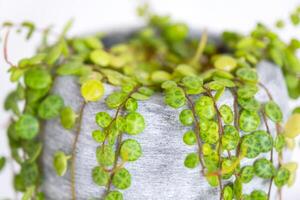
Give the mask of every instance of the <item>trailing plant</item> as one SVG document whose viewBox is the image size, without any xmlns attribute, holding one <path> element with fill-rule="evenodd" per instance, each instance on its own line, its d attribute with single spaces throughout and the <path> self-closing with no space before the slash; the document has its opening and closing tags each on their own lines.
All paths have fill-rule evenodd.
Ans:
<svg viewBox="0 0 300 200">
<path fill-rule="evenodd" d="M 20 171 L 15 172 L 14 181 L 15 190 L 23 193 L 23 199 L 46 199 L 40 187 L 42 182 L 43 168 L 39 161 L 43 150 L 43 124 L 48 120 L 60 118 L 61 126 L 75 134 L 71 152 L 64 152 L 59 148 L 53 156 L 53 168 L 59 176 L 64 176 L 68 169 L 71 173 L 71 189 L 72 199 L 76 200 L 76 151 L 85 106 L 91 102 L 102 101 L 108 83 L 120 89 L 107 95 L 104 101 L 108 110 L 99 110 L 95 117 L 95 123 L 100 127 L 91 133 L 91 138 L 100 145 L 95 149 L 97 164 L 90 173 L 95 184 L 106 189 L 105 194 L 99 198 L 107 200 L 123 200 L 122 190 L 129 188 L 134 177 L 125 167 L 142 156 L 142 147 L 134 136 L 142 133 L 146 126 L 145 119 L 138 111 L 139 101 L 145 101 L 151 97 L 154 92 L 164 92 L 165 103 L 171 107 L 180 110 L 179 119 L 183 126 L 187 126 L 191 129 L 183 134 L 183 142 L 187 145 L 197 145 L 197 151 L 189 153 L 183 162 L 187 168 L 200 168 L 200 173 L 212 187 L 220 187 L 220 199 L 249 199 L 260 200 L 269 199 L 274 183 L 280 192 L 283 185 L 293 185 L 297 164 L 293 162 L 284 163 L 283 152 L 285 147 L 292 148 L 295 137 L 300 133 L 299 123 L 300 118 L 299 109 L 296 109 L 284 125 L 282 111 L 272 97 L 272 93 L 260 80 L 255 68 L 260 60 L 269 60 L 282 69 L 291 99 L 300 97 L 300 62 L 295 53 L 300 48 L 299 41 L 293 38 L 289 43 L 283 42 L 278 35 L 265 25 L 259 23 L 248 36 L 232 32 L 223 32 L 221 43 L 208 37 L 206 31 L 202 32 L 200 40 L 190 37 L 187 25 L 173 21 L 167 16 L 158 16 L 152 13 L 144 6 L 137 11 L 149 22 L 147 26 L 133 33 L 127 40 L 108 46 L 102 43 L 103 36 L 92 36 L 67 38 L 66 35 L 72 23 L 67 24 L 61 34 L 54 33 L 50 28 L 44 29 L 37 28 L 33 23 L 25 22 L 18 24 L 7 22 L 2 26 L 6 33 L 3 39 L 5 60 L 10 66 L 10 80 L 18 86 L 9 94 L 5 102 L 5 109 L 12 112 L 11 121 L 7 132 L 11 154 L 9 158 L 20 166 Z M 35 56 L 21 59 L 16 65 L 11 61 L 7 52 L 9 32 L 13 30 L 23 31 L 27 29 L 26 38 L 30 39 L 36 32 L 41 32 L 43 40 Z M 62 97 L 50 91 L 57 76 L 73 76 L 77 78 L 83 100 L 79 110 L 74 110 L 70 105 L 66 105 Z M 263 191 L 258 188 L 249 194 L 244 194 L 242 185 L 250 183 L 255 176 L 269 181 L 269 191 Z M 232 97 L 232 105 L 218 103 L 224 92 L 230 92 Z M 300 23 L 300 8 L 291 14 L 291 22 L 296 25 Z M 269 99 L 265 102 L 259 102 L 255 95 L 259 90 L 263 90 Z M 54 44 L 48 44 L 48 37 L 53 36 L 58 39 Z M 0 170 L 4 167 L 6 157 L 0 157 Z M 275 23 L 280 29 L 285 24 L 282 20 Z M 275 124 L 276 132 L 271 132 L 270 123 Z M 252 164 L 244 164 L 245 159 L 252 159 Z M 129 135 L 130 139 L 123 140 L 125 134 Z M 276 153 L 279 159 L 274 159 Z M 262 123 L 264 128 L 259 128 Z"/>
</svg>

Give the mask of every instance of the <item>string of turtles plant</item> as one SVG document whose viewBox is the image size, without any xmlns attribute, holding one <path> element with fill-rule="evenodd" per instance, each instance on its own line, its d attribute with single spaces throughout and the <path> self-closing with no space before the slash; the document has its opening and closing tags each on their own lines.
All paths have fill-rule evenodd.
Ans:
<svg viewBox="0 0 300 200">
<path fill-rule="evenodd" d="M 7 133 L 11 154 L 9 160 L 20 166 L 20 171 L 13 171 L 15 190 L 23 193 L 23 200 L 35 199 L 41 200 L 46 199 L 40 187 L 43 179 L 43 167 L 40 161 L 43 149 L 43 123 L 48 120 L 59 118 L 62 126 L 75 136 L 70 152 L 56 151 L 53 156 L 53 168 L 58 176 L 64 176 L 69 168 L 71 175 L 71 194 L 73 200 L 77 199 L 76 192 L 76 149 L 81 130 L 81 124 L 85 106 L 90 102 L 102 100 L 105 92 L 104 82 L 121 88 L 107 96 L 104 101 L 110 111 L 99 111 L 94 118 L 99 128 L 91 133 L 91 137 L 100 145 L 95 149 L 97 164 L 90 173 L 95 184 L 105 188 L 105 194 L 99 198 L 106 200 L 123 200 L 122 190 L 131 186 L 131 173 L 124 167 L 142 156 L 142 146 L 133 138 L 123 140 L 124 133 L 132 137 L 144 131 L 146 125 L 143 117 L 138 111 L 138 101 L 149 99 L 154 92 L 164 91 L 166 104 L 176 109 L 184 107 L 179 114 L 180 123 L 192 129 L 183 134 L 183 142 L 187 145 L 196 145 L 198 150 L 187 155 L 183 164 L 190 169 L 200 166 L 200 174 L 205 177 L 210 185 L 220 189 L 220 200 L 243 199 L 261 200 L 270 199 L 273 182 L 279 190 L 285 185 L 292 185 L 295 175 L 297 164 L 293 162 L 284 163 L 283 153 L 284 147 L 293 148 L 294 139 L 300 132 L 299 122 L 300 118 L 299 108 L 294 111 L 284 126 L 281 110 L 273 99 L 271 92 L 259 80 L 255 67 L 263 59 L 272 61 L 282 69 L 290 97 L 295 98 L 300 97 L 300 62 L 295 53 L 300 47 L 300 42 L 294 38 L 287 44 L 266 26 L 259 24 L 248 36 L 232 32 L 224 32 L 220 43 L 210 40 L 204 30 L 200 40 L 189 37 L 187 24 L 174 22 L 167 16 L 160 16 L 153 14 L 144 6 L 137 11 L 149 22 L 147 26 L 136 32 L 127 40 L 108 47 L 103 44 L 101 35 L 82 37 L 67 38 L 66 35 L 72 23 L 68 23 L 61 34 L 54 33 L 50 28 L 40 29 L 30 22 L 16 24 L 8 22 L 4 23 L 2 28 L 7 30 L 3 39 L 5 60 L 10 66 L 10 78 L 18 87 L 7 96 L 4 109 L 12 111 L 12 115 Z M 42 33 L 42 41 L 35 56 L 22 59 L 15 65 L 8 57 L 8 37 L 11 30 L 23 31 L 27 30 L 26 38 L 30 39 L 36 32 Z M 83 100 L 79 110 L 75 110 L 64 102 L 63 98 L 51 90 L 57 76 L 77 76 Z M 268 192 L 257 189 L 248 194 L 243 194 L 243 186 L 251 181 L 255 176 L 270 181 Z M 226 104 L 220 105 L 219 101 L 225 92 L 231 92 L 233 99 L 232 106 Z M 268 102 L 260 102 L 254 97 L 259 90 L 264 90 L 269 98 Z M 300 22 L 300 8 L 291 13 L 291 22 L 297 26 Z M 0 170 L 5 166 L 6 157 L 0 157 Z M 50 35 L 58 39 L 54 44 L 49 44 L 48 39 Z M 275 123 L 276 133 L 271 132 L 269 122 Z M 276 24 L 280 29 L 285 25 L 281 19 Z M 278 162 L 273 158 L 276 150 Z M 263 122 L 265 129 L 258 128 Z"/>
</svg>

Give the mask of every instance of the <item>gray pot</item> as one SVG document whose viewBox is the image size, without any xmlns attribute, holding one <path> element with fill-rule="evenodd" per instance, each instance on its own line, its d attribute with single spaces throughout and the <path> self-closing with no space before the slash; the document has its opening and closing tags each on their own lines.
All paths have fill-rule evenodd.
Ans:
<svg viewBox="0 0 300 200">
<path fill-rule="evenodd" d="M 124 200 L 194 200 L 219 199 L 219 190 L 208 185 L 204 177 L 200 175 L 200 169 L 198 168 L 192 170 L 185 168 L 183 164 L 186 153 L 195 152 L 195 147 L 189 147 L 184 144 L 182 140 L 183 133 L 189 129 L 181 125 L 178 119 L 179 110 L 172 109 L 164 104 L 162 94 L 155 94 L 151 99 L 145 102 L 139 102 L 139 107 L 138 111 L 144 116 L 146 123 L 146 129 L 140 135 L 134 136 L 124 136 L 124 139 L 129 138 L 133 138 L 139 141 L 142 147 L 143 152 L 143 156 L 135 162 L 126 164 L 126 168 L 132 173 L 132 183 L 130 188 L 123 191 Z M 92 168 L 97 165 L 95 152 L 98 145 L 92 138 L 91 134 L 93 130 L 98 128 L 95 122 L 95 113 L 102 111 L 107 111 L 112 114 L 115 112 L 108 109 L 103 99 L 98 102 L 87 104 L 83 112 L 83 117 L 81 129 L 77 145 L 76 154 L 76 176 L 75 174 L 77 199 L 84 200 L 91 198 L 99 199 L 105 191 L 105 187 L 100 187 L 93 183 L 91 176 Z M 44 176 L 43 189 L 46 195 L 47 199 L 60 200 L 71 200 L 70 171 L 69 169 L 64 177 L 58 177 L 55 173 L 52 166 L 53 161 L 52 157 L 55 151 L 60 150 L 70 154 L 75 135 L 74 131 L 69 131 L 62 128 L 58 119 L 54 119 L 45 123 L 43 133 L 44 141 L 43 164 Z M 279 68 L 267 62 L 261 62 L 258 67 L 258 71 L 260 76 L 260 81 L 270 89 L 275 100 L 280 106 L 284 112 L 285 118 L 288 110 L 288 97 L 287 92 L 281 72 Z M 54 83 L 53 92 L 62 96 L 66 105 L 70 106 L 78 113 L 83 100 L 80 94 L 80 89 L 75 77 L 58 77 Z M 244 193 L 248 193 L 255 189 L 261 189 L 267 192 L 269 183 L 265 182 L 260 179 L 255 179 L 244 187 Z M 233 100 L 231 93 L 227 91 L 218 102 L 219 105 L 224 104 L 232 106 Z M 261 89 L 257 96 L 258 100 L 262 102 L 268 100 L 267 96 Z M 106 96 L 118 88 L 106 84 Z M 275 128 L 270 121 L 271 132 L 275 132 Z M 273 200 L 275 191 L 273 187 L 272 198 Z M 244 163 L 249 163 L 254 161 L 249 160 Z"/>
</svg>

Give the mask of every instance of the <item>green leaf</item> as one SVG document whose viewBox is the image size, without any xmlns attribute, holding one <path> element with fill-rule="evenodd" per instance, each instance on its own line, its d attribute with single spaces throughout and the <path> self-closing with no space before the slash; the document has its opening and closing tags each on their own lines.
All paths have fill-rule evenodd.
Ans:
<svg viewBox="0 0 300 200">
<path fill-rule="evenodd" d="M 46 63 L 51 66 L 51 65 L 55 64 L 55 61 L 56 63 L 61 55 L 62 55 L 65 44 L 65 41 L 63 40 L 61 40 L 58 42 L 53 46 L 52 46 L 48 52 L 46 57 L 45 60 Z"/>
<path fill-rule="evenodd" d="M 65 153 L 61 151 L 56 151 L 53 157 L 53 166 L 55 171 L 58 176 L 64 176 L 67 170 L 68 166 L 68 158 L 69 160 L 70 156 L 65 155 Z"/>
<path fill-rule="evenodd" d="M 300 122 L 299 124 L 300 118 L 300 114 L 298 113 L 294 114 L 292 114 L 289 118 L 285 125 L 284 130 L 284 136 L 288 137 L 289 138 L 294 138 L 300 134 Z"/>
<path fill-rule="evenodd" d="M 243 189 L 243 185 L 240 178 L 236 178 L 238 179 L 235 179 L 233 186 L 233 188 L 235 199 L 241 199 Z"/>
<path fill-rule="evenodd" d="M 225 125 L 224 128 L 224 133 L 222 137 L 222 144 L 223 148 L 227 150 L 231 150 L 236 149 L 239 142 L 240 138 L 239 134 L 237 130 L 234 126 L 230 125 Z"/>
<path fill-rule="evenodd" d="M 205 120 L 201 120 L 200 123 L 200 136 L 202 140 L 206 143 L 211 144 L 216 144 L 218 142 L 219 138 L 219 129 L 218 124 L 214 121 Z"/>
<path fill-rule="evenodd" d="M 277 135 L 274 142 L 274 146 L 277 152 L 282 152 L 282 151 L 286 144 L 285 139 L 283 134 L 278 134 L 280 135 Z"/>
<path fill-rule="evenodd" d="M 229 124 L 233 122 L 234 118 L 233 113 L 230 107 L 229 106 L 224 104 L 225 105 L 222 105 L 219 109 L 221 116 L 225 124 Z"/>
<path fill-rule="evenodd" d="M 124 168 L 123 168 L 119 169 L 119 170 L 115 172 L 113 177 L 112 182 L 115 187 L 119 189 L 128 189 L 126 188 L 130 187 L 131 183 L 131 176 L 128 170 Z"/>
<path fill-rule="evenodd" d="M 243 136 L 240 149 L 243 155 L 248 158 L 254 158 L 258 156 L 261 151 L 260 146 L 260 144 L 256 137 L 252 134 L 247 135 Z"/>
<path fill-rule="evenodd" d="M 260 117 L 257 112 L 251 112 L 247 110 L 242 110 L 241 115 L 240 113 L 239 123 L 241 130 L 242 130 L 246 132 L 250 132 L 256 130 L 260 124 Z"/>
<path fill-rule="evenodd" d="M 35 186 L 29 186 L 31 187 L 27 187 L 25 192 L 22 197 L 22 200 L 31 200 L 34 194 L 35 190 Z"/>
<path fill-rule="evenodd" d="M 171 79 L 172 78 L 170 73 L 167 72 L 162 70 L 156 70 L 158 71 L 154 71 L 151 75 L 151 80 L 155 83 L 162 83 Z"/>
<path fill-rule="evenodd" d="M 0 172 L 4 167 L 6 162 L 6 158 L 2 156 L 1 158 L 0 156 Z"/>
<path fill-rule="evenodd" d="M 193 114 L 191 110 L 187 109 L 185 109 L 181 111 L 179 117 L 180 122 L 184 125 L 187 126 L 192 125 L 192 124 L 194 120 Z"/>
<path fill-rule="evenodd" d="M 62 98 L 58 95 L 50 95 L 45 99 L 43 100 L 39 106 L 38 111 L 38 115 L 43 119 L 51 119 L 56 117 L 59 116 L 60 112 L 64 105 L 64 102 Z"/>
<path fill-rule="evenodd" d="M 257 82 L 258 80 L 258 76 L 256 70 L 254 69 L 243 67 L 244 68 L 240 68 L 236 71 L 236 75 L 241 79 L 245 81 L 252 82 Z"/>
<path fill-rule="evenodd" d="M 122 193 L 121 193 L 118 191 L 113 191 L 109 192 L 105 197 L 104 200 L 123 200 L 123 196 Z"/>
<path fill-rule="evenodd" d="M 281 122 L 283 118 L 283 115 L 279 106 L 273 101 L 270 101 L 266 103 L 264 107 L 266 115 L 274 122 Z"/>
<path fill-rule="evenodd" d="M 198 94 L 203 91 L 202 84 L 203 86 L 203 80 L 200 78 L 196 76 L 187 76 L 183 78 L 182 81 L 181 81 L 186 90 L 187 93 L 190 94 Z"/>
<path fill-rule="evenodd" d="M 255 175 L 253 166 L 244 166 L 241 170 L 241 172 L 240 177 L 242 182 L 244 183 L 248 183 L 253 179 L 254 175 Z"/>
<path fill-rule="evenodd" d="M 95 183 L 100 186 L 106 186 L 109 180 L 110 176 L 110 174 L 100 167 L 98 166 L 97 166 L 93 168 L 92 173 L 92 178 L 94 182 Z"/>
<path fill-rule="evenodd" d="M 221 70 L 227 71 L 231 71 L 236 68 L 237 64 L 236 58 L 235 60 L 233 57 L 226 55 L 220 55 L 222 56 L 218 56 L 214 63 L 214 67 Z"/>
<path fill-rule="evenodd" d="M 50 86 L 52 82 L 52 78 L 49 72 L 43 69 L 35 68 L 28 70 L 25 74 L 24 79 L 26 86 L 32 89 L 44 89 Z"/>
<path fill-rule="evenodd" d="M 214 105 L 213 99 L 207 96 L 201 96 L 195 103 L 195 109 L 198 116 L 203 119 L 211 119 L 215 116 L 216 112 Z"/>
<path fill-rule="evenodd" d="M 131 111 L 129 112 L 133 112 L 137 110 L 138 106 L 138 104 L 136 100 L 132 98 L 130 98 L 126 101 L 125 106 L 126 110 Z"/>
<path fill-rule="evenodd" d="M 224 187 L 223 190 L 223 199 L 226 200 L 232 200 L 234 195 L 233 192 L 233 190 L 231 186 L 228 185 Z"/>
<path fill-rule="evenodd" d="M 127 114 L 125 118 L 125 122 L 126 124 L 125 129 L 127 133 L 131 135 L 135 135 L 141 133 L 145 128 L 145 123 L 144 119 L 142 115 L 136 112 L 132 112 L 128 114 Z"/>
<path fill-rule="evenodd" d="M 259 159 L 254 162 L 254 166 L 255 174 L 259 177 L 264 179 L 268 179 L 272 178 L 275 174 L 275 168 L 272 163 L 268 160 L 264 158 L 260 159 Z"/>
<path fill-rule="evenodd" d="M 22 163 L 21 168 L 20 174 L 21 174 L 23 181 L 23 182 L 26 187 L 30 186 L 35 185 L 38 180 L 40 176 L 40 175 L 37 163 L 32 163 L 24 162 L 26 163 Z"/>
<path fill-rule="evenodd" d="M 183 137 L 183 140 L 186 145 L 192 145 L 196 144 L 196 136 L 194 131 L 190 130 L 186 132 Z"/>
<path fill-rule="evenodd" d="M 264 191 L 260 190 L 255 190 L 251 192 L 251 199 L 256 200 L 268 200 L 268 196 L 267 195 Z"/>
<path fill-rule="evenodd" d="M 239 87 L 237 91 L 238 97 L 239 98 L 246 99 L 253 98 L 254 96 L 258 91 L 258 87 L 254 85 L 244 85 L 240 87 Z"/>
<path fill-rule="evenodd" d="M 95 141 L 99 143 L 101 143 L 105 141 L 105 136 L 106 136 L 104 131 L 100 130 L 96 130 L 92 132 L 92 136 Z"/>
<path fill-rule="evenodd" d="M 138 159 L 142 154 L 142 150 L 140 145 L 136 140 L 130 139 L 126 139 L 128 140 L 123 141 L 120 150 L 120 154 L 121 158 L 125 161 L 134 161 Z"/>
<path fill-rule="evenodd" d="M 103 145 L 105 146 L 101 146 L 97 147 L 96 153 L 96 157 L 99 164 L 106 167 L 106 166 L 110 166 L 113 165 L 115 158 L 115 153 L 112 147 L 113 146 Z"/>
<path fill-rule="evenodd" d="M 260 147 L 261 152 L 265 153 L 269 151 L 273 148 L 273 139 L 271 135 L 265 131 L 259 130 L 252 133 L 254 136 L 255 137 L 256 137 Z"/>
<path fill-rule="evenodd" d="M 65 76 L 66 75 L 78 75 L 76 76 L 82 75 L 88 72 L 88 70 L 87 66 L 83 65 L 83 63 L 78 61 L 72 61 L 65 63 L 57 68 L 56 73 L 59 75 Z"/>
<path fill-rule="evenodd" d="M 286 184 L 287 184 L 290 177 L 290 171 L 287 169 L 283 167 L 281 167 L 277 172 L 274 178 L 274 182 L 276 186 L 280 188 Z"/>
<path fill-rule="evenodd" d="M 102 66 L 108 66 L 111 60 L 111 55 L 106 52 L 106 51 L 99 49 L 97 50 L 95 50 L 91 52 L 90 56 L 90 60 L 95 64 Z"/>
<path fill-rule="evenodd" d="M 74 126 L 75 125 L 77 116 L 73 109 L 69 106 L 68 106 L 66 107 L 65 107 L 61 110 L 60 115 L 60 121 L 62 126 L 66 129 L 72 129 Z"/>
<path fill-rule="evenodd" d="M 185 24 L 181 23 L 173 23 L 175 24 L 171 24 L 166 27 L 165 28 L 163 34 L 166 39 L 167 40 L 171 42 L 176 42 L 184 40 L 187 37 L 188 33 L 188 28 Z"/>
<path fill-rule="evenodd" d="M 38 134 L 39 130 L 39 123 L 37 119 L 33 116 L 28 114 L 23 114 L 17 121 L 15 125 L 15 130 L 18 136 L 19 137 L 23 139 L 29 140 L 32 139 Z"/>
<path fill-rule="evenodd" d="M 106 112 L 98 112 L 95 117 L 95 120 L 98 125 L 103 128 L 105 128 L 109 126 L 112 121 L 112 117 Z"/>
<path fill-rule="evenodd" d="M 127 96 L 127 94 L 126 93 L 121 91 L 116 91 L 118 92 L 114 92 L 108 96 L 105 100 L 106 105 L 110 108 L 112 109 L 116 108 L 122 104 L 125 100 Z"/>
<path fill-rule="evenodd" d="M 104 94 L 104 87 L 101 81 L 92 79 L 83 83 L 83 85 L 81 87 L 81 94 L 85 100 L 86 101 L 98 101 Z"/>
<path fill-rule="evenodd" d="M 168 89 L 167 88 L 165 92 L 165 96 L 164 100 L 166 104 L 174 108 L 178 108 L 184 106 L 186 102 L 185 94 L 184 93 L 183 89 L 182 89 L 178 87 L 172 87 Z"/>
<path fill-rule="evenodd" d="M 254 98 L 242 99 L 244 98 L 238 98 L 238 102 L 240 106 L 246 110 L 251 111 L 258 111 L 260 107 L 260 103 Z"/>
<path fill-rule="evenodd" d="M 187 168 L 192 168 L 190 169 L 197 167 L 199 163 L 199 158 L 197 154 L 195 153 L 191 153 L 187 155 L 185 159 L 184 164 Z"/>
</svg>

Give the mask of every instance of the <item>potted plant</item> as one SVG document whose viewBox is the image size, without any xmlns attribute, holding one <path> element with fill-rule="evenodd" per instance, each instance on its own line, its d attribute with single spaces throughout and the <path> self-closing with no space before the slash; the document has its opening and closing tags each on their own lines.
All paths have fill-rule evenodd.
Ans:
<svg viewBox="0 0 300 200">
<path fill-rule="evenodd" d="M 300 62 L 296 56 L 296 51 L 299 47 L 299 41 L 293 40 L 287 44 L 268 28 L 259 23 L 248 36 L 232 32 L 224 32 L 218 39 L 209 37 L 206 31 L 202 31 L 200 39 L 190 36 L 188 27 L 182 23 L 173 22 L 169 17 L 152 14 L 146 8 L 141 8 L 138 12 L 148 20 L 148 26 L 136 31 L 112 34 L 102 37 L 93 35 L 82 37 L 66 38 L 69 23 L 58 37 L 58 41 L 50 45 L 46 41 L 49 30 L 44 31 L 44 41 L 34 56 L 20 60 L 16 66 L 11 63 L 5 51 L 6 61 L 11 65 L 10 72 L 12 82 L 17 82 L 17 88 L 9 94 L 5 103 L 5 108 L 12 111 L 11 123 L 8 129 L 8 135 L 12 158 L 21 166 L 14 178 L 15 189 L 23 193 L 23 199 L 103 199 L 107 200 L 138 199 L 225 199 L 262 200 L 280 197 L 282 187 L 293 183 L 297 164 L 283 159 L 284 149 L 293 145 L 294 138 L 300 133 L 299 121 L 300 115 L 297 109 L 291 116 L 286 104 L 289 92 L 290 98 L 297 98 L 300 94 Z M 28 39 L 36 29 L 33 23 L 25 22 L 20 25 L 28 30 Z M 292 22 L 298 25 L 300 12 L 298 8 L 292 15 Z M 6 23 L 8 30 L 16 24 Z M 22 110 L 18 102 L 24 102 Z M 5 159 L 1 158 L 1 165 L 5 164 Z M 276 25 L 283 26 L 281 21 Z"/>
</svg>

